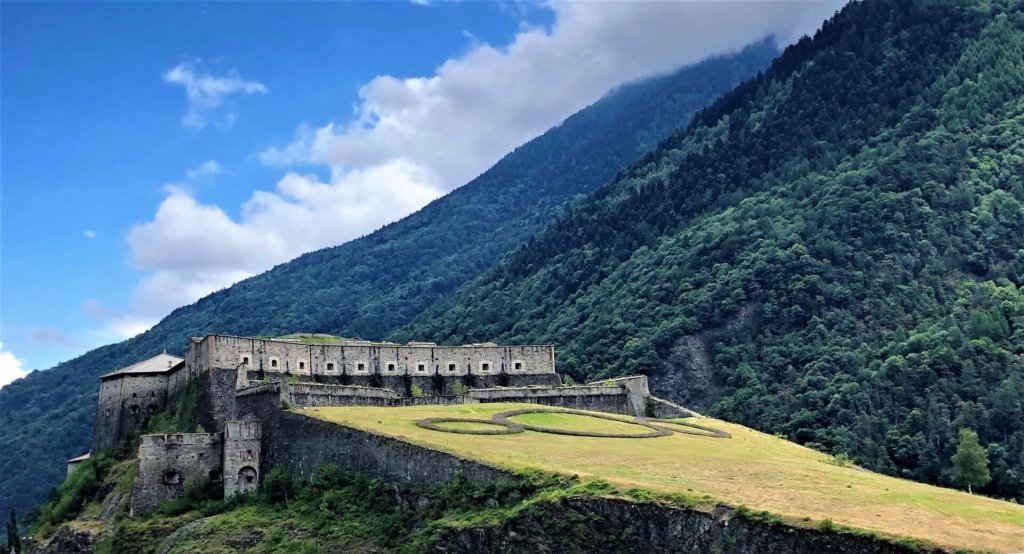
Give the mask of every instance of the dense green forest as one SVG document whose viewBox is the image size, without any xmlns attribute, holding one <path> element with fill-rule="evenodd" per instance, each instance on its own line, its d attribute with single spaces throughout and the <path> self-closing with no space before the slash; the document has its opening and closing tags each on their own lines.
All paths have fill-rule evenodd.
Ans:
<svg viewBox="0 0 1024 554">
<path fill-rule="evenodd" d="M 779 52 L 770 38 L 728 57 L 714 58 L 675 73 L 624 86 L 511 153 L 472 182 L 410 216 L 356 241 L 305 255 L 174 312 L 151 330 L 123 343 L 102 347 L 47 371 L 37 372 L 0 390 L 0 507 L 24 513 L 64 477 L 64 460 L 88 449 L 98 387 L 97 376 L 164 350 L 181 355 L 189 337 L 214 332 L 260 335 L 276 335 L 300 331 L 377 338 L 407 322 L 429 305 L 488 268 L 560 214 L 573 202 L 614 178 L 618 171 L 686 124 L 696 111 L 768 65 Z"/>
<path fill-rule="evenodd" d="M 726 418 L 833 453 L 848 455 L 864 467 L 927 482 L 953 486 L 952 463 L 960 429 L 975 429 L 990 461 L 991 479 L 981 492 L 1024 501 L 1024 182 L 1024 2 L 902 1 L 851 3 L 813 38 L 793 44 L 765 71 L 698 114 L 687 127 L 504 260 L 392 336 L 457 342 L 479 340 L 550 342 L 559 345 L 559 367 L 579 380 L 631 373 L 650 373 L 656 392 Z"/>
</svg>

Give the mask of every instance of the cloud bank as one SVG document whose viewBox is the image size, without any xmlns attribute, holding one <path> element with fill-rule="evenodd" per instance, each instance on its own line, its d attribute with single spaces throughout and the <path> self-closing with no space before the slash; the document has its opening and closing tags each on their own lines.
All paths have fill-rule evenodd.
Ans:
<svg viewBox="0 0 1024 554">
<path fill-rule="evenodd" d="M 812 32 L 844 2 L 557 2 L 550 3 L 555 19 L 550 28 L 524 26 L 508 46 L 497 47 L 473 40 L 469 52 L 442 63 L 432 75 L 403 79 L 383 74 L 362 87 L 352 119 L 316 127 L 300 126 L 292 143 L 264 150 L 258 158 L 266 165 L 290 169 L 271 191 L 256 190 L 234 219 L 218 205 L 204 204 L 183 188 L 171 188 L 152 219 L 133 228 L 127 237 L 135 266 L 149 273 L 132 294 L 132 318 L 151 323 L 174 308 L 310 250 L 348 241 L 404 216 L 472 179 L 509 151 L 550 128 L 620 84 L 701 61 L 711 55 L 734 51 L 772 34 L 783 44 Z M 196 77 L 195 69 L 184 64 L 167 73 L 187 89 L 191 108 L 186 120 L 206 121 L 202 110 L 216 106 L 230 93 L 266 92 L 260 83 L 246 83 L 236 76 L 217 86 L 218 79 Z M 325 181 L 302 173 L 303 165 L 327 166 L 331 177 Z"/>
<path fill-rule="evenodd" d="M 181 63 L 163 74 L 163 80 L 168 83 L 182 86 L 185 90 L 188 110 L 182 120 L 184 126 L 199 129 L 204 128 L 211 119 L 220 127 L 227 128 L 233 124 L 237 116 L 234 108 L 229 99 L 234 95 L 266 94 L 267 88 L 260 82 L 243 80 L 235 69 L 222 76 L 216 76 L 203 69 L 201 59 Z"/>
<path fill-rule="evenodd" d="M 11 351 L 4 350 L 2 341 L 0 343 L 0 389 L 15 380 L 23 377 L 30 372 L 22 368 L 23 362 L 17 358 Z"/>
</svg>

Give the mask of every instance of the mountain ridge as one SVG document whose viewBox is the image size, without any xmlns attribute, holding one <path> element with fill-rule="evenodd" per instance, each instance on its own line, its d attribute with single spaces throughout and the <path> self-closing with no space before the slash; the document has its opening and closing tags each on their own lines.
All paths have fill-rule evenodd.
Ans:
<svg viewBox="0 0 1024 554">
<path fill-rule="evenodd" d="M 172 312 L 150 331 L 121 343 L 105 346 L 0 389 L 0 472 L 9 477 L 0 484 L 0 506 L 13 506 L 23 513 L 63 476 L 63 460 L 80 453 L 88 444 L 97 388 L 95 377 L 163 350 L 180 354 L 189 336 L 215 332 L 255 335 L 275 335 L 303 331 L 378 338 L 491 264 L 580 197 L 615 176 L 620 169 L 683 124 L 697 109 L 766 65 L 779 52 L 769 37 L 733 55 L 716 57 L 665 76 L 622 87 L 509 154 L 475 180 L 409 216 L 349 243 L 312 252 Z M 520 212 L 510 217 L 505 206 L 516 206 Z"/>
<path fill-rule="evenodd" d="M 791 46 L 768 68 L 695 116 L 692 123 L 490 269 L 390 336 L 453 340 L 545 341 L 561 344 L 560 368 L 581 380 L 633 373 L 651 374 L 657 394 L 837 455 L 848 455 L 864 467 L 929 483 L 953 484 L 950 462 L 959 428 L 977 429 L 987 447 L 994 477 L 984 492 L 1005 498 L 1024 498 L 1024 299 L 1024 184 L 1021 179 L 1024 126 L 1024 11 L 1020 2 L 961 3 L 908 1 L 851 3 L 816 34 Z"/>
</svg>

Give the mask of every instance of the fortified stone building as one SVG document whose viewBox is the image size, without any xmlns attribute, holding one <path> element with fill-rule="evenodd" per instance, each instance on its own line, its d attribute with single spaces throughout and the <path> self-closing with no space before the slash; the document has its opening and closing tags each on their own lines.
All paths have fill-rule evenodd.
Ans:
<svg viewBox="0 0 1024 554">
<path fill-rule="evenodd" d="M 414 341 L 405 345 L 315 337 L 312 343 L 299 340 L 210 335 L 191 339 L 184 359 L 165 353 L 102 376 L 90 455 L 110 448 L 140 432 L 153 415 L 177 403 L 185 394 L 198 396 L 197 419 L 204 432 L 142 436 L 138 454 L 139 465 L 131 502 L 133 514 L 149 511 L 161 501 L 183 496 L 186 484 L 208 479 L 222 482 L 225 496 L 256 488 L 265 469 L 276 465 L 295 466 L 297 471 L 329 454 L 355 469 L 379 463 L 402 464 L 403 460 L 381 460 L 368 438 L 359 436 L 357 445 L 334 439 L 315 453 L 303 450 L 301 460 L 292 455 L 294 435 L 311 435 L 315 444 L 318 424 L 298 416 L 285 417 L 288 407 L 331 406 L 392 406 L 494 402 L 528 402 L 633 415 L 683 413 L 688 411 L 649 395 L 646 377 L 636 376 L 577 386 L 563 386 L 556 371 L 553 345 L 498 346 L 492 343 L 449 346 Z M 88 455 L 69 460 L 69 475 Z M 280 422 L 286 420 L 296 428 L 282 433 Z"/>
</svg>

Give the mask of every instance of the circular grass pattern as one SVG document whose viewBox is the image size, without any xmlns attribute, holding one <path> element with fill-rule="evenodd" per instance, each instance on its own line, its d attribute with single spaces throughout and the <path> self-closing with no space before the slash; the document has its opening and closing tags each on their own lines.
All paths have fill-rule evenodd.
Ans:
<svg viewBox="0 0 1024 554">
<path fill-rule="evenodd" d="M 525 408 L 494 414 L 493 421 L 504 422 L 514 425 L 518 425 L 527 430 L 544 433 L 574 436 L 604 438 L 649 438 L 672 435 L 672 430 L 662 428 L 637 420 L 629 421 L 613 416 L 575 410 L 556 410 L 548 408 Z M 551 413 L 566 414 L 612 421 L 619 423 L 644 427 L 649 430 L 639 433 L 611 433 L 592 431 L 586 431 L 539 426 L 510 421 L 511 417 L 534 413 Z"/>
<path fill-rule="evenodd" d="M 683 422 L 664 419 L 648 418 L 637 418 L 638 421 L 642 420 L 649 423 L 653 423 L 655 427 L 667 429 L 661 425 L 670 425 L 684 428 L 682 429 L 669 429 L 675 432 L 697 436 L 713 438 L 732 438 L 728 432 L 710 427 L 687 422 Z"/>
<path fill-rule="evenodd" d="M 702 425 L 665 419 L 637 417 L 630 421 L 616 416 L 578 410 L 539 407 L 513 410 L 494 414 L 491 419 L 452 417 L 439 417 L 422 419 L 415 422 L 420 428 L 449 433 L 475 435 L 504 435 L 520 433 L 527 430 L 543 433 L 596 438 L 651 438 L 670 435 L 676 432 L 696 436 L 711 438 L 732 438 L 728 432 Z M 617 433 L 577 430 L 533 425 L 512 421 L 508 418 L 528 414 L 564 414 L 611 421 L 618 423 L 643 427 L 649 430 L 641 433 Z M 501 427 L 492 429 L 449 427 L 445 423 L 466 423 L 475 425 Z"/>
<path fill-rule="evenodd" d="M 427 418 L 416 421 L 416 425 L 422 428 L 437 431 L 460 434 L 481 435 L 503 435 L 521 433 L 524 429 L 524 427 L 513 422 L 501 421 L 494 419 L 489 420 L 474 418 L 444 417 L 438 417 L 434 418 Z M 473 429 L 445 427 L 444 423 L 471 423 L 486 426 L 494 426 L 500 428 L 488 429 Z"/>
</svg>

